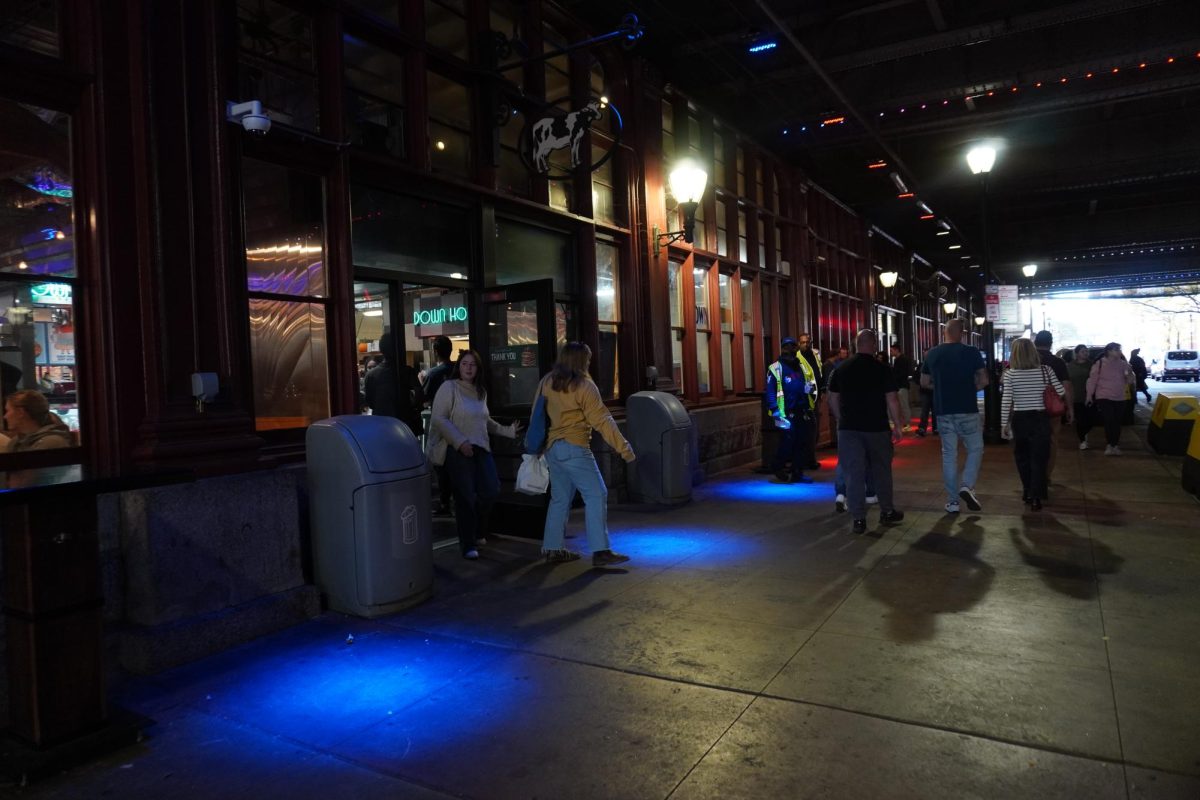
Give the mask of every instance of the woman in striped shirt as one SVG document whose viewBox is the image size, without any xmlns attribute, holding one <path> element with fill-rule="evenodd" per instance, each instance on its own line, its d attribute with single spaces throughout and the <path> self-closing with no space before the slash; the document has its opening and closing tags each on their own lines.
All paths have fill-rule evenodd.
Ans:
<svg viewBox="0 0 1200 800">
<path fill-rule="evenodd" d="M 1002 378 L 1002 400 L 1001 419 L 1002 431 L 1005 438 L 1014 440 L 1014 456 L 1023 487 L 1023 499 L 1034 511 L 1042 509 L 1042 501 L 1047 497 L 1046 472 L 1051 444 L 1050 419 L 1046 412 L 1043 394 L 1046 386 L 1051 385 L 1060 396 L 1065 396 L 1065 389 L 1052 370 L 1042 364 L 1033 342 L 1027 339 L 1019 339 L 1014 342 L 1010 364 Z"/>
</svg>

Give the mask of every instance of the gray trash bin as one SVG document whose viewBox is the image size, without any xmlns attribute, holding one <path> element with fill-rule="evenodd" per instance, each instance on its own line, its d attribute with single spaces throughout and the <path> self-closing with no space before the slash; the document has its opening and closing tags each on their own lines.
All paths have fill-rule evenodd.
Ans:
<svg viewBox="0 0 1200 800">
<path fill-rule="evenodd" d="M 314 563 L 318 583 L 332 609 L 365 617 L 386 615 L 420 601 L 430 594 L 433 580 L 432 551 L 431 484 L 429 470 L 419 441 L 405 424 L 394 418 L 368 415 L 343 415 L 315 422 L 307 429 L 306 442 Z"/>
<path fill-rule="evenodd" d="M 675 395 L 656 391 L 645 391 L 630 395 L 626 407 L 628 438 L 637 457 L 631 476 L 630 495 L 637 502 L 673 505 L 691 500 L 692 485 L 691 464 L 691 422 L 686 410 Z"/>
</svg>

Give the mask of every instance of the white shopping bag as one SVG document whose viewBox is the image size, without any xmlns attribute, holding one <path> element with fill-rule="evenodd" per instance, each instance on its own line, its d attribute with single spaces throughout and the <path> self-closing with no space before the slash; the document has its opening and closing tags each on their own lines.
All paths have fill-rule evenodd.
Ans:
<svg viewBox="0 0 1200 800">
<path fill-rule="evenodd" d="M 539 455 L 523 454 L 522 463 L 518 470 L 516 481 L 516 492 L 533 495 L 545 494 L 549 487 L 549 473 L 544 458 Z"/>
</svg>

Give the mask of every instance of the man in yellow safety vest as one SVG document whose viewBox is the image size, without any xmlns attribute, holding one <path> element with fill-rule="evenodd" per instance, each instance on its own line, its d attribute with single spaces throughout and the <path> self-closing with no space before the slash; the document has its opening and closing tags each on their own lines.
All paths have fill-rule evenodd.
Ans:
<svg viewBox="0 0 1200 800">
<path fill-rule="evenodd" d="M 807 359 L 797 357 L 798 344 L 795 338 L 787 337 L 782 340 L 780 358 L 769 366 L 764 397 L 767 408 L 777 427 L 782 428 L 782 435 L 771 466 L 776 478 L 782 482 L 812 483 L 812 478 L 805 476 L 803 470 L 808 468 L 814 457 L 812 450 L 812 432 L 815 418 L 818 378 Z M 789 461 L 791 465 L 791 472 L 786 468 Z"/>
</svg>

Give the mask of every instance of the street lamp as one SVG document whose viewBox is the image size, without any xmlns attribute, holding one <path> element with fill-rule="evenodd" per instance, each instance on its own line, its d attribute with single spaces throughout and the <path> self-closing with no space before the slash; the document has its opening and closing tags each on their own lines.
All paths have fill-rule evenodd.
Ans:
<svg viewBox="0 0 1200 800">
<path fill-rule="evenodd" d="M 943 308 L 944 312 L 948 315 L 954 314 L 957 309 L 957 304 L 954 302 L 947 302 L 943 304 Z"/>
<path fill-rule="evenodd" d="M 976 316 L 974 319 L 976 326 L 981 327 L 986 323 L 986 316 Z"/>
<path fill-rule="evenodd" d="M 971 148 L 966 155 L 966 160 L 972 174 L 979 176 L 981 191 L 981 224 L 983 243 L 982 265 L 986 281 L 992 279 L 990 243 L 989 235 L 988 176 L 995 163 L 997 152 L 996 148 L 988 145 L 981 145 Z M 984 343 L 986 352 L 985 359 L 989 367 L 990 381 L 985 389 L 984 418 L 984 436 L 986 441 L 993 443 L 1003 443 L 1000 428 L 1000 398 L 997 388 L 999 372 L 995 351 L 996 347 L 994 326 L 986 326 Z"/>
<path fill-rule="evenodd" d="M 898 272 L 892 271 L 887 271 L 880 274 L 879 278 L 881 285 L 885 288 L 890 289 L 894 287 L 898 279 Z"/>
<path fill-rule="evenodd" d="M 1022 267 L 1022 271 L 1025 277 L 1029 278 L 1033 278 L 1036 274 L 1038 270 L 1038 264 L 1027 264 Z"/>
</svg>

